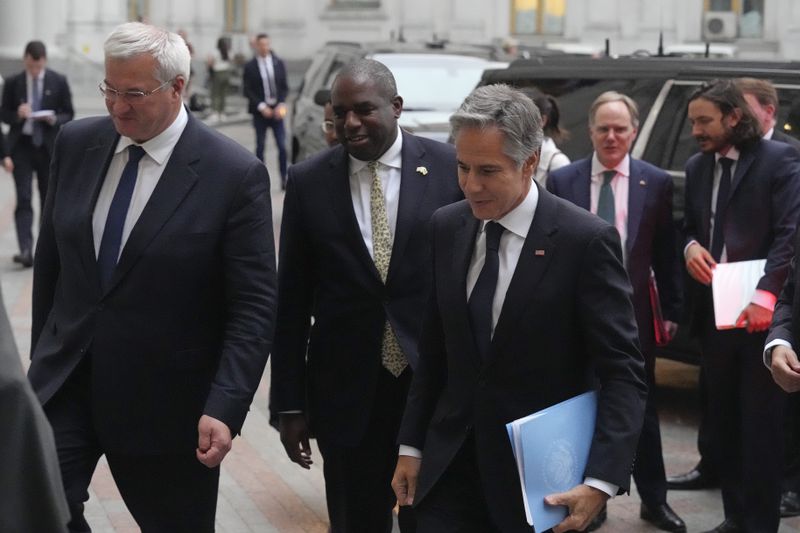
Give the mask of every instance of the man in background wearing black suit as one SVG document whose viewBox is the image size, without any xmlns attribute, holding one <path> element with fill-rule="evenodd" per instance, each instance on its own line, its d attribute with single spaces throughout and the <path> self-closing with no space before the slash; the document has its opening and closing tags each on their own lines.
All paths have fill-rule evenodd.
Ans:
<svg viewBox="0 0 800 533">
<path fill-rule="evenodd" d="M 548 495 L 547 504 L 569 506 L 569 516 L 552 531 L 583 530 L 611 496 L 628 491 L 633 460 L 643 418 L 647 389 L 631 299 L 632 291 L 622 261 L 619 235 L 614 227 L 582 209 L 546 191 L 533 181 L 543 135 L 539 111 L 527 96 L 502 84 L 477 88 L 450 119 L 457 152 L 459 181 L 467 200 L 439 209 L 431 221 L 434 287 L 421 335 L 419 358 L 399 436 L 400 454 L 393 484 L 399 503 L 416 505 L 419 533 L 531 533 L 525 514 L 518 472 L 505 424 L 594 388 L 598 389 L 597 419 L 583 483 L 561 494 Z"/>
<path fill-rule="evenodd" d="M 70 531 L 89 531 L 82 511 L 91 477 L 100 456 L 105 455 L 124 502 L 143 531 L 209 532 L 214 530 L 220 464 L 240 431 L 270 352 L 274 321 L 276 278 L 268 171 L 264 165 L 235 142 L 192 117 L 182 103 L 190 66 L 190 53 L 182 37 L 151 25 L 133 22 L 118 26 L 105 41 L 105 77 L 99 86 L 110 116 L 88 118 L 67 124 L 55 144 L 51 184 L 35 259 L 33 293 L 32 352 L 29 378 L 53 427 L 71 516 Z"/>
<path fill-rule="evenodd" d="M 23 59 L 24 71 L 8 79 L 5 84 L 0 111 L 2 121 L 10 125 L 8 140 L 8 149 L 13 161 L 13 170 L 17 199 L 15 222 L 20 253 L 13 257 L 13 261 L 25 267 L 32 266 L 33 237 L 32 178 L 36 174 L 41 205 L 44 206 L 49 178 L 49 168 L 55 138 L 60 126 L 71 120 L 74 115 L 69 85 L 64 76 L 46 67 L 47 62 L 45 45 L 40 41 L 32 41 L 26 44 Z"/>
<path fill-rule="evenodd" d="M 792 253 L 792 240 L 800 211 L 800 161 L 797 151 L 786 144 L 762 139 L 761 128 L 733 80 L 715 80 L 701 86 L 689 99 L 688 117 L 701 152 L 691 157 L 686 164 L 685 245 L 684 252 L 687 271 L 693 280 L 687 288 L 692 332 L 699 337 L 703 354 L 702 363 L 706 378 L 708 408 L 705 422 L 710 440 L 712 457 L 721 480 L 725 521 L 711 531 L 716 533 L 775 532 L 778 528 L 783 459 L 783 431 L 785 396 L 775 385 L 761 362 L 761 355 L 777 297 L 786 278 Z M 736 329 L 717 330 L 710 286 L 717 263 L 752 260 L 766 259 L 765 273 L 758 281 L 752 300 L 738 316 Z"/>
<path fill-rule="evenodd" d="M 271 51 L 270 37 L 263 33 L 256 36 L 254 47 L 257 55 L 245 64 L 243 75 L 243 92 L 248 101 L 248 112 L 252 114 L 256 138 L 255 155 L 264 162 L 265 142 L 267 128 L 272 130 L 279 154 L 279 164 L 282 188 L 285 187 L 287 172 L 287 153 L 285 145 L 285 125 L 284 120 L 287 110 L 285 102 L 288 92 L 288 86 L 286 68 L 283 61 Z"/>
<path fill-rule="evenodd" d="M 333 533 L 389 533 L 392 527 L 392 509 L 396 502 L 390 483 L 397 457 L 396 438 L 412 373 L 417 361 L 417 343 L 422 322 L 421 312 L 430 292 L 431 268 L 428 220 L 435 209 L 463 198 L 457 184 L 454 147 L 400 131 L 398 124 L 403 102 L 391 72 L 378 61 L 361 60 L 344 67 L 334 81 L 331 92 L 335 128 L 341 144 L 290 167 L 281 226 L 278 317 L 274 349 L 272 355 L 271 410 L 279 416 L 281 437 L 290 459 L 307 469 L 311 463 L 308 438 L 315 433 L 323 459 L 328 510 Z M 401 507 L 400 530 L 414 531 L 409 508 Z"/>
<path fill-rule="evenodd" d="M 594 151 L 592 156 L 551 172 L 547 184 L 548 190 L 603 218 L 617 228 L 622 239 L 623 257 L 633 289 L 633 300 L 642 352 L 644 357 L 649 391 L 644 422 L 638 446 L 633 475 L 641 499 L 640 516 L 664 531 L 686 532 L 685 522 L 669 507 L 666 498 L 667 489 L 655 392 L 655 338 L 653 304 L 650 282 L 652 270 L 655 277 L 668 336 L 674 335 L 682 309 L 681 288 L 681 266 L 676 245 L 676 233 L 672 216 L 673 183 L 669 174 L 647 162 L 631 158 L 629 152 L 638 130 L 639 118 L 637 104 L 628 96 L 612 91 L 601 94 L 592 104 L 589 111 L 589 129 Z"/>
</svg>

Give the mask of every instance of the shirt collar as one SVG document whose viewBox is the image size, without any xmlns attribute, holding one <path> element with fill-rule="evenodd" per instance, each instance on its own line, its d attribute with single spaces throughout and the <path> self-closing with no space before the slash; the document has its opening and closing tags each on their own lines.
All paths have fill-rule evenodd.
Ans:
<svg viewBox="0 0 800 533">
<path fill-rule="evenodd" d="M 38 82 L 43 80 L 45 76 L 46 68 L 43 68 L 41 71 L 35 78 Z M 26 77 L 27 81 L 30 81 L 34 79 L 34 78 L 31 74 L 26 71 Z"/>
<path fill-rule="evenodd" d="M 162 166 L 173 150 L 185 128 L 188 122 L 188 114 L 182 105 L 178 115 L 171 125 L 158 135 L 140 145 L 150 157 Z M 121 136 L 118 142 L 115 150 L 115 154 L 119 153 L 131 145 L 136 145 L 137 143 L 129 137 Z"/>
<path fill-rule="evenodd" d="M 767 140 L 772 140 L 772 139 L 774 135 L 774 127 L 771 127 L 763 136 L 763 138 Z"/>
<path fill-rule="evenodd" d="M 599 160 L 596 152 L 594 152 L 592 158 L 591 177 L 593 181 L 599 180 L 603 172 L 607 170 L 616 170 L 617 174 L 626 177 L 630 177 L 630 155 L 626 155 L 618 165 L 612 169 L 606 168 Z"/>
<path fill-rule="evenodd" d="M 718 152 L 715 153 L 715 163 L 719 161 L 723 157 L 731 159 L 735 161 L 738 161 L 740 154 L 739 150 L 735 146 L 731 146 L 728 152 L 724 156 Z"/>
<path fill-rule="evenodd" d="M 500 219 L 495 221 L 502 225 L 506 230 L 515 234 L 524 239 L 526 238 L 532 223 L 538 203 L 539 195 L 538 185 L 533 181 L 529 190 L 526 196 L 521 203 Z M 484 232 L 487 221 L 482 221 L 480 230 Z"/>
<path fill-rule="evenodd" d="M 397 126 L 397 135 L 394 143 L 376 160 L 386 167 L 402 169 L 402 152 L 403 136 L 399 126 Z M 350 174 L 353 175 L 358 173 L 369 164 L 369 161 L 364 161 L 357 159 L 349 154 Z"/>
</svg>

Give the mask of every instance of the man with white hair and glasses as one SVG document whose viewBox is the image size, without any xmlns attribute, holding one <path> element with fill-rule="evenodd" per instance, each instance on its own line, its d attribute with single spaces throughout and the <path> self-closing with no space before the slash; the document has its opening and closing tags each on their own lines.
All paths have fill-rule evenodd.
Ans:
<svg viewBox="0 0 800 533">
<path fill-rule="evenodd" d="M 268 175 L 265 167 L 242 147 L 192 118 L 183 107 L 182 94 L 189 76 L 190 54 L 181 36 L 137 22 L 118 26 L 105 42 L 105 78 L 99 86 L 110 115 L 75 121 L 63 129 L 55 146 L 51 179 L 34 266 L 31 382 L 53 427 L 71 516 L 69 531 L 91 531 L 82 513 L 87 489 L 99 457 L 104 454 L 123 498 L 142 531 L 213 532 L 220 464 L 241 428 L 271 348 L 275 291 L 275 262 Z"/>
</svg>

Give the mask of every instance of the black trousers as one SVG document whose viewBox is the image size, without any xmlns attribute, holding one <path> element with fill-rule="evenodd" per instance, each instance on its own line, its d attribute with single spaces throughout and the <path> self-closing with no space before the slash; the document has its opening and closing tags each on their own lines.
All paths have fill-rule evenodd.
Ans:
<svg viewBox="0 0 800 533">
<path fill-rule="evenodd" d="M 33 176 L 35 172 L 37 181 L 41 204 L 42 207 L 45 201 L 49 177 L 50 155 L 44 146 L 35 147 L 29 136 L 21 135 L 12 152 L 12 158 L 14 165 L 13 175 L 15 183 L 17 202 L 15 210 L 15 223 L 19 248 L 22 252 L 32 250 L 33 243 L 32 230 L 33 220 L 32 197 L 32 184 Z"/>
<path fill-rule="evenodd" d="M 418 533 L 500 533 L 500 529 L 495 526 L 491 518 L 483 490 L 476 459 L 474 438 L 470 435 L 443 474 L 421 502 L 415 507 Z"/>
<path fill-rule="evenodd" d="M 706 373 L 708 392 L 708 415 L 706 423 L 716 470 L 720 475 L 725 516 L 739 522 L 748 533 L 777 532 L 779 523 L 779 506 L 784 460 L 784 414 L 786 396 L 773 380 L 761 359 L 767 333 L 749 334 L 741 329 L 718 331 L 713 327 L 713 313 L 710 313 L 701 341 L 703 350 L 703 366 Z"/>
<path fill-rule="evenodd" d="M 657 402 L 655 386 L 655 358 L 650 349 L 645 359 L 648 389 L 644 420 L 637 447 L 637 453 L 633 471 L 633 477 L 640 495 L 642 502 L 651 507 L 666 503 L 666 476 L 662 450 L 662 445 L 657 407 Z"/>
<path fill-rule="evenodd" d="M 373 405 L 364 407 L 372 410 L 367 430 L 361 441 L 355 446 L 342 446 L 318 435 L 318 443 L 324 462 L 323 467 L 327 504 L 332 533 L 390 533 L 392 529 L 392 511 L 396 503 L 396 498 L 391 487 L 391 480 L 397 463 L 398 449 L 396 441 L 411 377 L 411 371 L 408 367 L 398 379 L 382 368 Z M 416 528 L 411 507 L 400 507 L 399 527 L 403 533 L 413 533 Z"/>
<path fill-rule="evenodd" d="M 91 374 L 90 364 L 88 356 L 59 391 L 43 408 L 53 428 L 63 481 L 71 516 L 68 526 L 70 532 L 91 532 L 90 527 L 83 515 L 84 503 L 89 499 L 88 488 L 99 458 L 105 453 L 112 474 L 124 501 L 143 533 L 198 533 L 214 531 L 219 474 L 219 467 L 210 469 L 201 464 L 192 453 L 157 455 L 123 455 L 105 452 L 94 431 L 93 424 L 90 388 Z"/>
<path fill-rule="evenodd" d="M 253 117 L 253 125 L 255 130 L 256 140 L 255 156 L 264 163 L 265 159 L 265 141 L 267 129 L 271 129 L 273 133 L 278 151 L 279 166 L 279 170 L 281 174 L 281 184 L 285 186 L 288 164 L 287 152 L 285 144 L 285 128 L 284 119 L 276 118 L 267 119 L 257 112 Z"/>
</svg>

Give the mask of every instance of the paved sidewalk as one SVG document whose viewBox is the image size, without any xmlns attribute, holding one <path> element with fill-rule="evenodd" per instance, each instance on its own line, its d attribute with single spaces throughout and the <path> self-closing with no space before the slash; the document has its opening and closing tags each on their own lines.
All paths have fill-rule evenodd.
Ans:
<svg viewBox="0 0 800 533">
<path fill-rule="evenodd" d="M 304 471 L 287 460 L 276 431 L 267 424 L 269 366 L 243 429 L 243 437 L 235 439 L 233 449 L 223 463 L 217 517 L 217 531 L 222 533 L 267 532 L 302 532 L 325 533 L 327 528 L 321 461 L 318 450 L 313 450 L 316 460 L 311 471 Z M 668 361 L 660 361 L 657 373 L 660 386 L 658 391 L 662 406 L 662 425 L 665 459 L 668 473 L 684 472 L 697 462 L 696 445 L 695 387 L 697 368 Z M 10 259 L 16 248 L 13 223 L 14 193 L 12 179 L 0 169 L 0 280 L 22 359 L 27 367 L 30 343 L 31 270 L 20 270 Z M 92 483 L 86 513 L 95 533 L 130 533 L 139 531 L 121 499 L 105 462 L 101 461 Z M 706 531 L 722 521 L 722 508 L 718 490 L 692 492 L 670 492 L 669 503 L 686 520 L 689 532 Z M 619 533 L 658 531 L 638 519 L 639 500 L 635 488 L 631 495 L 618 497 L 610 502 L 608 523 L 599 531 Z M 283 196 L 277 184 L 277 168 L 274 144 L 268 143 L 268 167 L 272 176 L 274 214 L 277 232 Z M 254 145 L 252 129 L 247 122 L 238 121 L 218 126 L 220 130 L 250 148 Z M 800 517 L 782 521 L 781 533 L 800 532 Z"/>
</svg>

